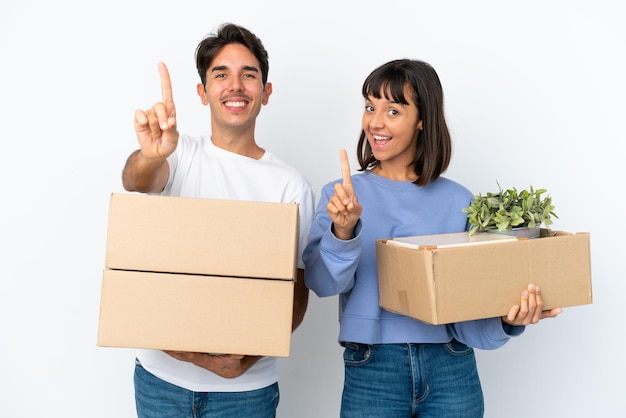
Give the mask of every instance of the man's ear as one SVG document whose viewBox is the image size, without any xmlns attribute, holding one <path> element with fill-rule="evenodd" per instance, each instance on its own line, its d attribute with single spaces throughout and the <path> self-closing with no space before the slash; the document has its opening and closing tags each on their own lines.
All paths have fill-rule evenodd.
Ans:
<svg viewBox="0 0 626 418">
<path fill-rule="evenodd" d="M 272 84 L 271 82 L 267 82 L 265 85 L 264 92 L 265 93 L 264 98 L 262 102 L 263 106 L 267 104 L 269 100 L 269 96 L 271 95 L 273 90 L 272 88 Z"/>
<path fill-rule="evenodd" d="M 197 93 L 200 98 L 203 105 L 208 105 L 208 100 L 204 86 L 202 83 L 198 83 L 197 86 Z"/>
</svg>

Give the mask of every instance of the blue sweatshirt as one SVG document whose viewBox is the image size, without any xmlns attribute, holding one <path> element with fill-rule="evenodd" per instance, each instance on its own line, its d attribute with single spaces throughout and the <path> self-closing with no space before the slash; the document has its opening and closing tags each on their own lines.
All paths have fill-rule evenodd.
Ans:
<svg viewBox="0 0 626 418">
<path fill-rule="evenodd" d="M 520 335 L 525 328 L 504 325 L 499 317 L 444 325 L 431 325 L 412 318 L 384 310 L 379 305 L 378 281 L 375 244 L 377 239 L 419 235 L 458 232 L 467 230 L 467 216 L 461 209 L 469 205 L 473 197 L 472 193 L 462 185 L 442 177 L 426 187 L 420 187 L 409 181 L 401 182 L 388 179 L 367 171 L 352 176 L 353 187 L 363 210 L 354 232 L 354 238 L 348 241 L 337 239 L 331 231 L 331 222 L 325 208 L 334 192 L 333 186 L 338 180 L 327 184 L 323 187 L 303 257 L 305 265 L 305 284 L 320 297 L 339 295 L 339 317 L 340 325 L 339 342 L 356 342 L 368 344 L 401 343 L 445 343 L 454 338 L 472 347 L 483 349 L 495 349 L 506 343 L 512 335 Z"/>
</svg>

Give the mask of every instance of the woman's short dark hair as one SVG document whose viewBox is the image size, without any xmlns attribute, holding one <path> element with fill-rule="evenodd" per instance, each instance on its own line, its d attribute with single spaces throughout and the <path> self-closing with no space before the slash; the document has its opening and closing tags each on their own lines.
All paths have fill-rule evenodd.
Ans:
<svg viewBox="0 0 626 418">
<path fill-rule="evenodd" d="M 225 23 L 220 26 L 216 33 L 208 35 L 198 45 L 195 53 L 196 67 L 203 86 L 206 82 L 206 73 L 213 59 L 223 47 L 229 44 L 240 44 L 245 46 L 252 52 L 259 62 L 263 85 L 267 84 L 269 65 L 268 54 L 260 39 L 246 28 L 230 23 Z"/>
<path fill-rule="evenodd" d="M 415 158 L 411 165 L 419 178 L 413 183 L 419 186 L 425 186 L 439 177 L 448 167 L 451 157 L 451 140 L 448 128 L 444 117 L 443 100 L 443 92 L 439 77 L 431 65 L 422 61 L 406 59 L 397 59 L 384 64 L 375 69 L 364 81 L 362 89 L 362 94 L 365 99 L 372 97 L 379 99 L 383 97 L 405 105 L 409 103 L 405 96 L 405 86 L 409 86 L 412 92 L 412 101 L 416 104 L 418 111 L 418 116 L 422 121 L 422 127 L 416 142 Z M 364 131 L 361 132 L 357 148 L 357 154 L 360 167 L 359 172 L 378 165 Z"/>
</svg>

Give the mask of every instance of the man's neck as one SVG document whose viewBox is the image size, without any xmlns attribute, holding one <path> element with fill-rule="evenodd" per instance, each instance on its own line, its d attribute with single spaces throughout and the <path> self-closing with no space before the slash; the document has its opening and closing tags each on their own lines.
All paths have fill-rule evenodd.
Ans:
<svg viewBox="0 0 626 418">
<path fill-rule="evenodd" d="M 257 145 L 254 136 L 254 132 L 227 132 L 221 131 L 219 132 L 213 132 L 211 136 L 211 141 L 215 146 L 234 153 L 255 159 L 261 159 L 265 152 L 266 151 Z"/>
</svg>

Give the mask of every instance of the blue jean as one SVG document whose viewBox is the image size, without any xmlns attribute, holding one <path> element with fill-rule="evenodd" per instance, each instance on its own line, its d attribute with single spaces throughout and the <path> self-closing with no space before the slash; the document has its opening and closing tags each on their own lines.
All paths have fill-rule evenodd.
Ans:
<svg viewBox="0 0 626 418">
<path fill-rule="evenodd" d="M 345 343 L 344 357 L 345 375 L 341 406 L 341 418 L 389 418 L 420 417 L 473 418 L 484 417 L 484 401 L 473 349 L 454 340 L 449 343 L 441 344 L 390 344 L 372 345 L 352 343 Z"/>
<path fill-rule="evenodd" d="M 136 408 L 138 418 L 274 418 L 279 401 L 279 391 L 277 383 L 261 389 L 244 392 L 193 392 L 162 380 L 145 370 L 137 359 L 135 366 L 134 379 Z"/>
</svg>

